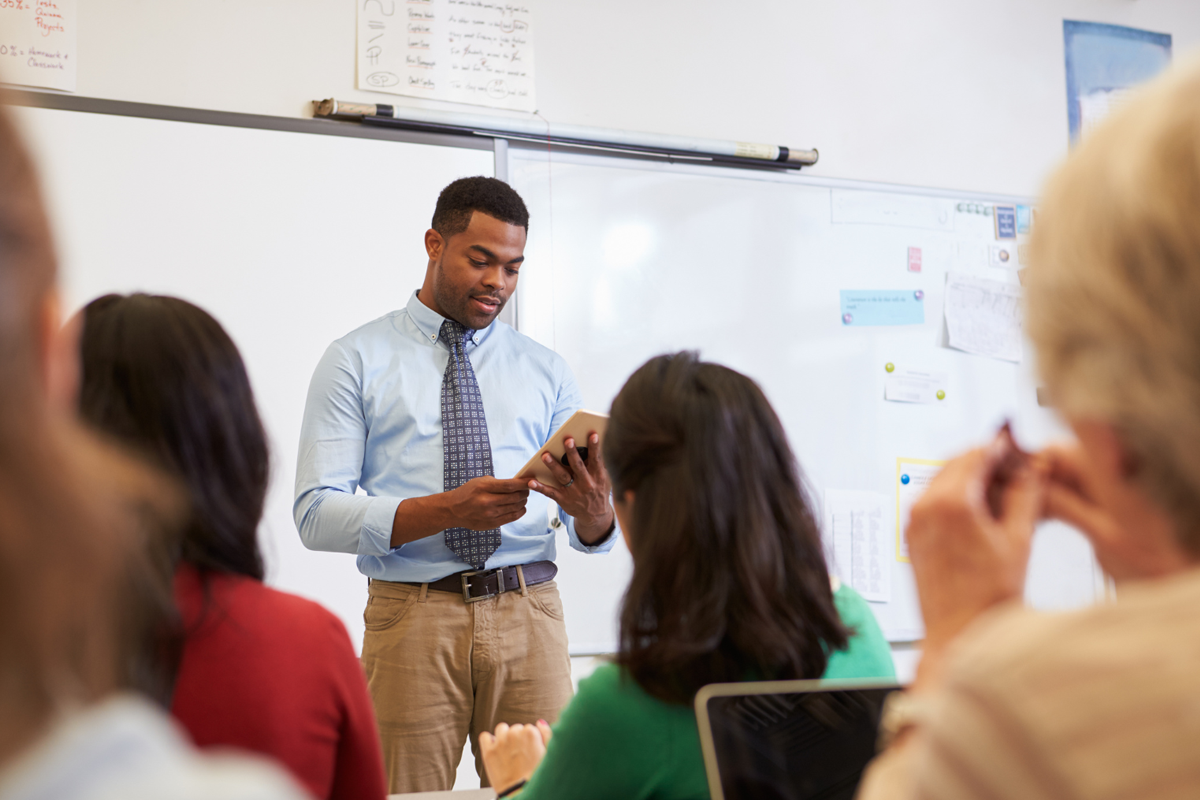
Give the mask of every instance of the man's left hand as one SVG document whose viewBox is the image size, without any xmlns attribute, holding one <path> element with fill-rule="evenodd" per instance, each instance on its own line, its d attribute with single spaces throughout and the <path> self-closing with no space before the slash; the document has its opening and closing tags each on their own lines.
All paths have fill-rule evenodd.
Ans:
<svg viewBox="0 0 1200 800">
<path fill-rule="evenodd" d="M 558 504 L 564 512 L 574 518 L 576 533 L 585 545 L 597 544 L 612 526 L 614 513 L 610 504 L 611 482 L 603 461 L 598 434 L 589 434 L 587 463 L 580 457 L 572 436 L 564 439 L 568 467 L 564 466 L 548 454 L 543 454 L 543 462 L 552 473 L 557 485 L 549 485 L 533 479 L 529 481 L 529 488 L 546 496 Z"/>
</svg>

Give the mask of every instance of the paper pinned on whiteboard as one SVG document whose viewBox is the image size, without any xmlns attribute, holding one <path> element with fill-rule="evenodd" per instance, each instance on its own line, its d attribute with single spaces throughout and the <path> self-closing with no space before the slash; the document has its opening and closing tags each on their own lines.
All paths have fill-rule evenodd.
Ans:
<svg viewBox="0 0 1200 800">
<path fill-rule="evenodd" d="M 904 562 L 910 562 L 907 535 L 908 526 L 912 508 L 944 465 L 945 461 L 923 459 L 897 458 L 897 485 L 896 560 Z"/>
<path fill-rule="evenodd" d="M 519 3 L 486 3 L 473 0 L 358 0 L 357 89 L 531 112 L 535 111 L 532 18 L 529 6 Z"/>
<path fill-rule="evenodd" d="M 7 83 L 73 92 L 76 88 L 76 0 L 8 0 L 0 3 L 0 77 Z"/>
<path fill-rule="evenodd" d="M 842 189 L 833 189 L 831 197 L 831 221 L 836 224 L 865 224 L 888 225 L 948 231 L 954 231 L 954 202 L 941 198 L 904 195 L 892 193 Z"/>
<path fill-rule="evenodd" d="M 948 273 L 944 304 L 949 346 L 969 353 L 1020 363 L 1022 356 L 1020 289 L 1019 285 L 984 279 L 955 272 Z"/>
<path fill-rule="evenodd" d="M 899 402 L 931 404 L 944 400 L 946 396 L 947 373 L 943 371 L 898 370 L 887 376 L 885 387 L 885 400 Z"/>
<path fill-rule="evenodd" d="M 889 520 L 887 495 L 873 492 L 836 490 L 828 489 L 824 495 L 824 512 L 825 521 L 823 537 L 830 570 L 867 600 L 873 602 L 890 602 L 892 598 L 890 549 L 888 540 Z"/>
</svg>

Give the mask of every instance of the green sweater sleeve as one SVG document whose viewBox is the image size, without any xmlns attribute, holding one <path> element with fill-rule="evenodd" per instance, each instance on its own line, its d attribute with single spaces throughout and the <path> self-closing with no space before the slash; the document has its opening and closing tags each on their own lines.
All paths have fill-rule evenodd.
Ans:
<svg viewBox="0 0 1200 800">
<path fill-rule="evenodd" d="M 874 678 L 894 680 L 895 674 L 890 648 L 867 602 L 850 586 L 842 584 L 834 594 L 834 600 L 843 623 L 852 633 L 846 649 L 833 652 L 829 657 L 824 679 Z"/>
<path fill-rule="evenodd" d="M 579 691 L 561 715 L 543 761 L 520 795 L 521 800 L 568 797 L 579 800 L 622 798 L 708 798 L 707 784 L 700 759 L 694 712 L 689 706 L 668 705 L 651 698 L 613 664 L 606 664 L 580 683 Z"/>
</svg>

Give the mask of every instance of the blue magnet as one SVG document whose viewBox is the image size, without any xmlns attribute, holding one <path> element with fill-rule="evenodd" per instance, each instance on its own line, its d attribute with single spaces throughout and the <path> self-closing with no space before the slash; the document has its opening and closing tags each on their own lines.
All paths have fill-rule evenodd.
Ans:
<svg viewBox="0 0 1200 800">
<path fill-rule="evenodd" d="M 853 323 L 853 315 L 849 313 L 844 313 L 842 319 L 844 324 L 849 325 Z"/>
<path fill-rule="evenodd" d="M 902 474 L 900 478 L 900 482 L 905 485 L 909 484 L 911 480 L 909 474 Z"/>
<path fill-rule="evenodd" d="M 915 290 L 914 295 L 915 299 L 919 301 L 923 300 L 924 294 L 923 290 Z"/>
</svg>

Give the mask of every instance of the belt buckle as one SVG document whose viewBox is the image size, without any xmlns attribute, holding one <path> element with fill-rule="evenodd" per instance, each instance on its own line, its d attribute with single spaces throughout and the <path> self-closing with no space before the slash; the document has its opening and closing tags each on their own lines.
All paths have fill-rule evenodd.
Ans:
<svg viewBox="0 0 1200 800">
<path fill-rule="evenodd" d="M 503 568 L 489 570 L 467 571 L 460 573 L 460 577 L 464 602 L 468 604 L 481 601 L 505 592 L 504 583 L 502 574 Z M 470 596 L 470 589 L 471 585 L 470 578 L 480 575 L 485 576 L 496 573 L 501 573 L 501 577 L 497 580 L 498 588 L 497 592 L 486 593 L 476 597 Z"/>
</svg>

